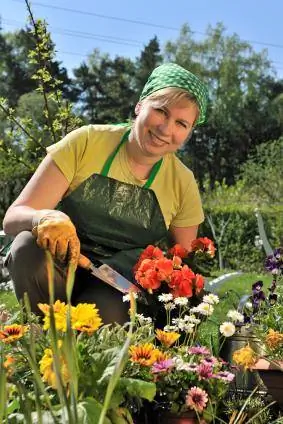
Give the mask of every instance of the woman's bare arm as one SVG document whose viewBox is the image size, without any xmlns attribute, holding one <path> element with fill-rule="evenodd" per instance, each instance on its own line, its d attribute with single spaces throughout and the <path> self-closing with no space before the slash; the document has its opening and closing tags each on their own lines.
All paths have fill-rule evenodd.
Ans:
<svg viewBox="0 0 283 424">
<path fill-rule="evenodd" d="M 191 243 L 195 238 L 196 240 L 198 229 L 198 225 L 194 225 L 196 226 L 184 227 L 178 227 L 170 226 L 170 231 L 174 239 L 175 243 L 179 244 L 189 251 L 191 251 Z"/>
<path fill-rule="evenodd" d="M 16 235 L 23 230 L 31 230 L 33 217 L 36 211 L 42 209 L 54 209 L 62 198 L 69 186 L 69 183 L 64 175 L 52 159 L 50 155 L 47 155 L 43 160 L 34 174 L 23 190 L 7 211 L 3 221 L 3 228 L 6 234 Z"/>
</svg>

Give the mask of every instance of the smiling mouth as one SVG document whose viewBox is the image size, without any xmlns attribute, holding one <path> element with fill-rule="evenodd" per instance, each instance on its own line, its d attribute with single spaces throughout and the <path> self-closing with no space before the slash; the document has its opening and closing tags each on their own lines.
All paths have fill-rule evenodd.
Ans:
<svg viewBox="0 0 283 424">
<path fill-rule="evenodd" d="M 160 142 L 164 144 L 169 144 L 168 142 L 162 139 L 155 134 L 150 131 L 151 138 L 152 137 L 156 139 Z"/>
</svg>

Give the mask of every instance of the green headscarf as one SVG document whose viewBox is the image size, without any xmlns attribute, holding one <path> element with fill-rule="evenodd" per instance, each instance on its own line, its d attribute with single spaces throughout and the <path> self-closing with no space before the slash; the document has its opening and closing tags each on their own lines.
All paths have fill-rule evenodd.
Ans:
<svg viewBox="0 0 283 424">
<path fill-rule="evenodd" d="M 205 120 L 208 97 L 207 89 L 200 79 L 189 71 L 179 65 L 172 63 L 168 63 L 161 65 L 154 69 L 148 79 L 141 93 L 140 100 L 142 100 L 158 90 L 169 87 L 177 87 L 186 90 L 195 97 L 199 107 L 199 116 L 196 122 L 196 125 L 202 124 Z"/>
</svg>

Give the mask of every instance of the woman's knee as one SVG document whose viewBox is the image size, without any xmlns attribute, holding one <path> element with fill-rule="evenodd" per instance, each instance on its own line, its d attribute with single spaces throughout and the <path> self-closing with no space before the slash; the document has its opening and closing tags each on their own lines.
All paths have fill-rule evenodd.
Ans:
<svg viewBox="0 0 283 424">
<path fill-rule="evenodd" d="M 35 239 L 29 231 L 23 231 L 17 235 L 13 242 L 9 253 L 6 260 L 6 265 L 12 276 L 33 274 L 42 269 L 44 265 L 45 261 L 45 256 L 44 251 L 37 246 Z"/>
</svg>

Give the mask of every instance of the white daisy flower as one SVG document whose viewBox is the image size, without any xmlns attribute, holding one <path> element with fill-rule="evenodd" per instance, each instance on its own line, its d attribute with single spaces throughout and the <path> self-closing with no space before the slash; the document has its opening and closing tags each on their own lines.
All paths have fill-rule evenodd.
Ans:
<svg viewBox="0 0 283 424">
<path fill-rule="evenodd" d="M 159 301 L 165 303 L 169 302 L 173 299 L 173 295 L 171 293 L 165 294 L 167 293 L 164 293 L 160 295 L 159 294 L 158 299 Z"/>
<path fill-rule="evenodd" d="M 196 307 L 191 309 L 193 310 L 190 311 L 196 312 L 202 315 L 207 316 L 211 316 L 213 314 L 214 310 L 213 306 L 207 303 L 202 302 Z"/>
<path fill-rule="evenodd" d="M 249 310 L 252 310 L 253 308 L 252 302 L 246 302 L 244 306 Z"/>
<path fill-rule="evenodd" d="M 164 307 L 166 310 L 172 310 L 176 308 L 176 306 L 173 302 L 169 302 L 165 304 Z"/>
<path fill-rule="evenodd" d="M 184 306 L 188 304 L 188 298 L 184 297 L 178 297 L 174 299 L 174 303 L 177 305 Z"/>
<path fill-rule="evenodd" d="M 226 337 L 230 337 L 234 334 L 236 330 L 235 325 L 231 322 L 225 322 L 220 325 L 220 333 L 224 335 Z"/>
<path fill-rule="evenodd" d="M 167 325 L 163 328 L 163 331 L 168 332 L 176 332 L 178 331 L 178 327 L 177 326 Z"/>
<path fill-rule="evenodd" d="M 148 324 L 152 323 L 152 319 L 150 317 L 146 317 L 142 314 L 136 314 L 136 318 L 137 318 L 141 326 L 142 325 Z"/>
<path fill-rule="evenodd" d="M 227 314 L 227 317 L 231 319 L 234 322 L 244 322 L 244 318 L 243 314 L 242 314 L 239 312 L 235 310 L 229 310 Z"/>
<path fill-rule="evenodd" d="M 186 325 L 185 323 L 184 330 L 186 333 L 190 333 L 191 334 L 194 330 L 195 325 L 192 323 L 187 323 Z"/>
<path fill-rule="evenodd" d="M 197 316 L 193 315 L 184 315 L 184 318 L 183 318 L 185 322 L 196 324 L 198 324 L 202 321 L 199 319 L 195 317 Z"/>
<path fill-rule="evenodd" d="M 212 293 L 211 293 L 207 295 L 204 295 L 203 298 L 203 302 L 207 303 L 212 305 L 220 303 L 219 302 L 219 297 L 216 295 Z"/>
</svg>

